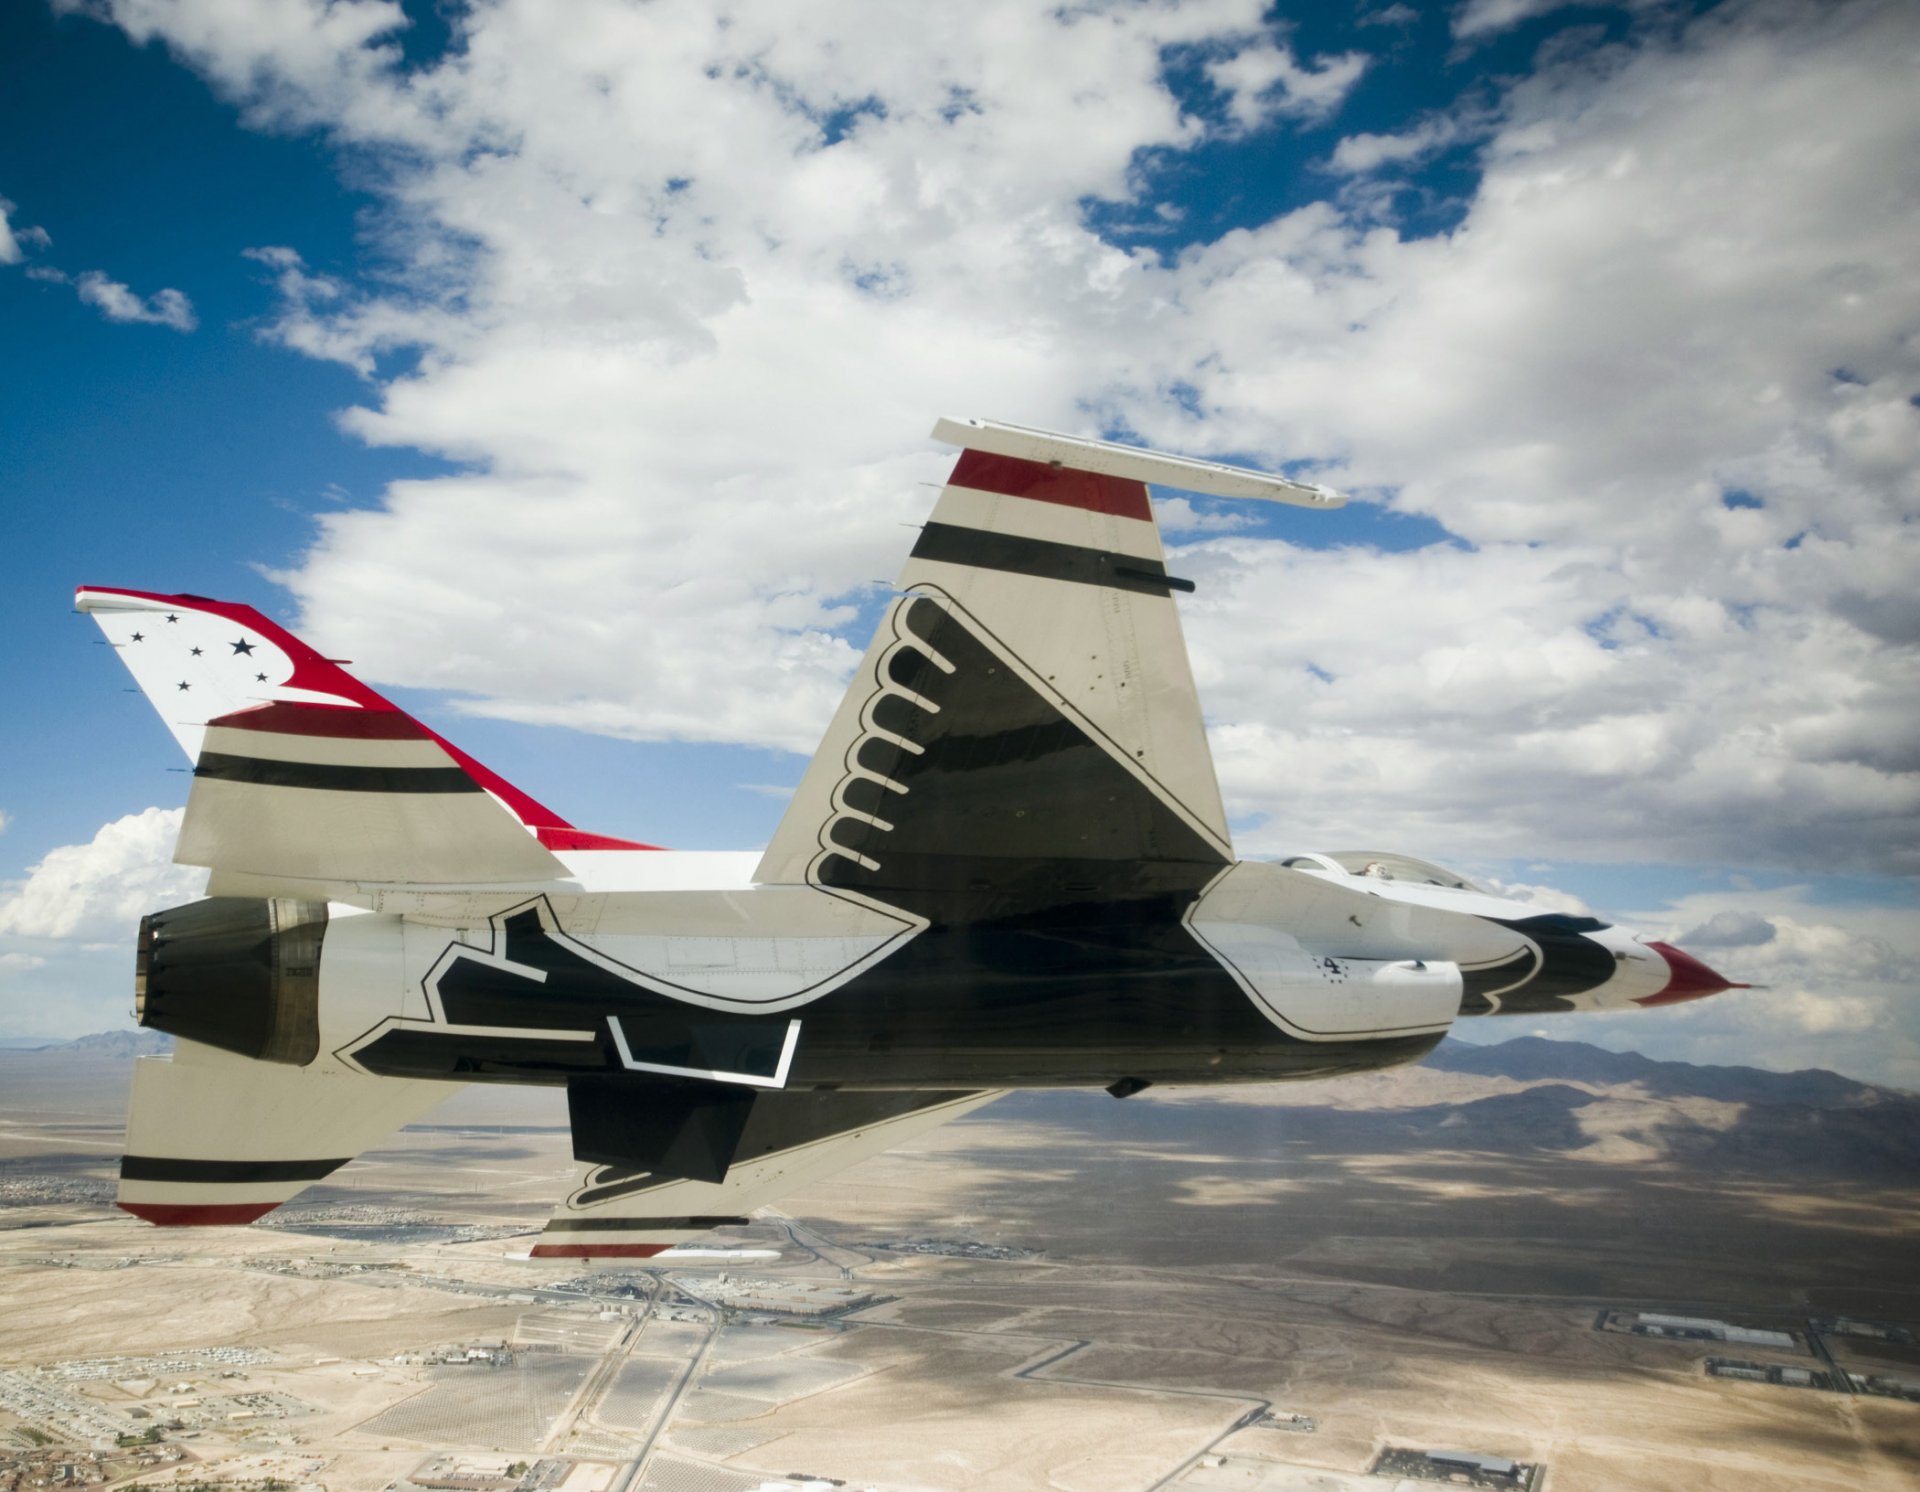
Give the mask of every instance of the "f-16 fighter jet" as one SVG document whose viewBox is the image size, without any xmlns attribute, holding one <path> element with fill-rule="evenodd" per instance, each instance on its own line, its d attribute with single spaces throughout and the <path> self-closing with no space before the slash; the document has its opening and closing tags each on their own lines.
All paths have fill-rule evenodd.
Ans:
<svg viewBox="0 0 1920 1492">
<path fill-rule="evenodd" d="M 158 1225 L 250 1223 L 472 1082 L 565 1086 L 579 1179 L 533 1247 L 537 1256 L 628 1257 L 653 1255 L 1020 1087 L 1100 1087 L 1122 1097 L 1151 1085 L 1319 1079 L 1419 1060 L 1460 1016 L 1654 1006 L 1730 987 L 1687 954 L 1590 919 L 1540 913 L 1421 862 L 1382 852 L 1301 856 L 1282 864 L 1235 860 L 1175 606 L 1191 584 L 1168 573 L 1146 485 L 1323 508 L 1341 499 L 1281 477 L 983 421 L 940 421 L 934 436 L 963 449 L 848 692 L 765 854 L 674 853 L 579 830 L 251 608 L 195 597 L 87 587 L 77 593 L 194 763 L 176 860 L 211 869 L 207 898 L 142 920 L 135 1003 L 140 1023 L 178 1038 L 172 1057 L 141 1059 L 134 1081 L 118 1205 Z"/>
</svg>

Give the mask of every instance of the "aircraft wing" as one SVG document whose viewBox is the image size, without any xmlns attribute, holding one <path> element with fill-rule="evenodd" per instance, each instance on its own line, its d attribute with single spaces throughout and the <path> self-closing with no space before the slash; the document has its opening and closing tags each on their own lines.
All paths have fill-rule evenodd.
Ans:
<svg viewBox="0 0 1920 1492">
<path fill-rule="evenodd" d="M 776 1092 L 757 1095 L 731 1165 L 720 1180 L 697 1180 L 590 1162 L 581 1167 L 577 1188 L 556 1210 L 531 1251 L 533 1257 L 648 1257 L 723 1225 L 742 1222 L 755 1209 L 1002 1097 L 999 1091 L 968 1092 Z"/>
</svg>

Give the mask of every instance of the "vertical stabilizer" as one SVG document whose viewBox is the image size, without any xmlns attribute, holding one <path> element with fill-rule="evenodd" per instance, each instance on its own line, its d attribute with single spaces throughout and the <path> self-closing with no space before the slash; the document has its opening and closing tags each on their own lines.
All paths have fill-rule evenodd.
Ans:
<svg viewBox="0 0 1920 1492">
<path fill-rule="evenodd" d="M 834 861 L 859 867 L 873 895 L 889 900 L 884 862 L 913 842 L 950 859 L 1227 864 L 1232 845 L 1174 599 L 1193 585 L 1169 574 L 1146 483 L 1152 480 L 1222 495 L 1337 507 L 1334 495 L 1280 477 L 977 421 L 941 421 L 935 435 L 965 447 L 900 577 L 903 595 L 888 612 L 759 869 L 762 882 L 833 881 Z M 1111 875 L 1062 869 L 1059 886 L 1107 884 Z M 896 832 L 911 817 L 917 834 Z"/>
</svg>

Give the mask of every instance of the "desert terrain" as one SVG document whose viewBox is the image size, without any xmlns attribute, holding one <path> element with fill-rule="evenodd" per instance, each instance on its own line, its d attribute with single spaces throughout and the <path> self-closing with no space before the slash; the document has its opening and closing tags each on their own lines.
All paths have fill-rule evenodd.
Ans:
<svg viewBox="0 0 1920 1492">
<path fill-rule="evenodd" d="M 14 1483 L 537 1492 L 731 1492 L 825 1485 L 886 1489 L 1251 1489 L 1368 1492 L 1426 1483 L 1374 1471 L 1389 1450 L 1455 1449 L 1516 1463 L 1466 1483 L 1538 1490 L 1908 1488 L 1920 1478 L 1920 1406 L 1887 1388 L 1919 1380 L 1920 1277 L 1912 1245 L 1920 1219 L 1920 1099 L 1820 1074 L 1779 1075 L 1650 1063 L 1565 1041 L 1443 1047 L 1426 1066 L 1319 1085 L 1206 1092 L 1016 1095 L 646 1267 L 527 1260 L 530 1238 L 571 1176 L 563 1101 L 556 1094 L 472 1090 L 251 1229 L 156 1230 L 110 1207 L 133 1038 L 0 1054 L 0 1454 Z M 1640 1313 L 1733 1323 L 1764 1345 L 1631 1330 Z M 1709 1358 L 1757 1365 L 1760 1378 L 1709 1374 Z M 1796 1368 L 1864 1389 L 1794 1387 Z"/>
</svg>

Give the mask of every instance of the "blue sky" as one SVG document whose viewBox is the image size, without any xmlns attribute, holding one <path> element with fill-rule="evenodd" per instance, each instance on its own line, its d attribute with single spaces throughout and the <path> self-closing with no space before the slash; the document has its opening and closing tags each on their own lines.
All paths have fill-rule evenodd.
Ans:
<svg viewBox="0 0 1920 1492">
<path fill-rule="evenodd" d="M 14 724 L 1 771 L 0 1032 L 93 1030 L 123 1005 L 111 909 L 169 882 L 102 827 L 185 801 L 184 762 L 68 601 L 80 581 L 240 598 L 301 627 L 472 752 L 588 827 L 693 848 L 764 841 L 840 686 L 942 456 L 923 436 L 941 412 L 1128 434 L 1165 447 L 1312 473 L 1362 498 L 1336 516 L 1194 504 L 1178 568 L 1204 582 L 1188 620 L 1230 806 L 1248 852 L 1374 843 L 1419 852 L 1674 933 L 1759 918 L 1724 955 L 1778 992 L 1738 1013 L 1554 1030 L 1679 1056 L 1832 1065 L 1920 1084 L 1914 1005 L 1912 632 L 1901 611 L 1914 524 L 1915 262 L 1887 184 L 1911 179 L 1916 108 L 1881 59 L 1915 27 L 1900 5 L 1579 6 L 1508 0 L 1415 6 L 1095 5 L 1076 18 L 1007 0 L 900 44 L 863 4 L 827 5 L 801 34 L 776 7 L 744 6 L 719 30 L 700 6 L 581 5 L 565 32 L 511 0 L 484 7 L 292 6 L 284 26 L 186 0 L 155 8 L 9 6 L 0 17 L 0 181 L 13 263 L 0 262 Z M 53 854 L 87 915 L 48 920 Z M 1846 100 L 1818 117 L 1787 117 L 1797 97 Z"/>
<path fill-rule="evenodd" d="M 16 352 L 0 375 L 5 402 L 10 506 L 25 522 L 6 590 L 10 629 L 34 641 L 18 657 L 34 718 L 8 742 L 9 776 L 38 788 L 6 804 L 8 861 L 17 871 L 51 848 L 89 836 L 103 817 L 183 796 L 180 783 L 157 783 L 159 725 L 145 720 L 118 673 L 79 651 L 96 640 L 63 606 L 78 582 L 245 598 L 290 621 L 294 610 L 256 572 L 296 562 L 320 509 L 377 503 L 386 482 L 443 471 L 449 463 L 413 449 L 372 448 L 337 431 L 333 413 L 366 397 L 366 383 L 339 365 L 292 356 L 257 336 L 275 310 L 271 273 L 243 255 L 261 244 L 293 244 L 314 269 L 351 278 L 383 269 L 368 224 L 382 212 L 379 196 L 353 187 L 374 167 L 310 131 L 247 129 L 234 106 L 156 42 L 141 46 L 87 16 L 29 3 L 0 14 L 0 188 L 20 220 L 58 234 L 39 259 L 77 271 L 96 267 L 137 289 L 183 288 L 200 324 L 192 334 L 108 321 L 60 285 L 0 275 L 0 322 Z M 1521 66 L 1544 36 L 1576 21 L 1620 30 L 1619 12 L 1581 7 L 1513 27 L 1453 63 L 1446 11 L 1434 8 L 1408 24 L 1365 24 L 1331 7 L 1305 7 L 1293 23 L 1296 48 L 1312 56 L 1389 44 L 1333 120 L 1210 143 L 1195 152 L 1143 152 L 1138 168 L 1188 217 L 1165 231 L 1125 232 L 1118 204 L 1086 204 L 1113 241 L 1169 255 L 1228 229 L 1256 225 L 1326 194 L 1328 179 L 1314 167 L 1343 133 L 1389 130 Z M 788 753 L 701 751 L 460 722 L 460 737 L 476 754 L 569 784 L 578 817 L 691 847 L 734 847 L 761 842 L 778 819 L 779 799 L 732 790 L 737 781 L 796 781 L 800 763 Z M 1362 542 L 1403 549 L 1446 536 L 1433 521 L 1358 503 L 1334 515 L 1272 515 L 1262 526 L 1310 547 Z M 1408 186 L 1423 232 L 1452 226 L 1470 183 L 1450 158 L 1429 163 Z M 408 0 L 407 61 L 429 64 L 453 40 L 439 5 Z M 1170 54 L 1169 75 L 1197 114 L 1220 116 L 1222 95 L 1199 74 L 1200 51 Z M 678 793 L 638 803 L 617 782 L 665 775 L 700 785 L 699 809 Z M 432 716 L 434 696 L 422 693 L 406 704 Z"/>
</svg>

